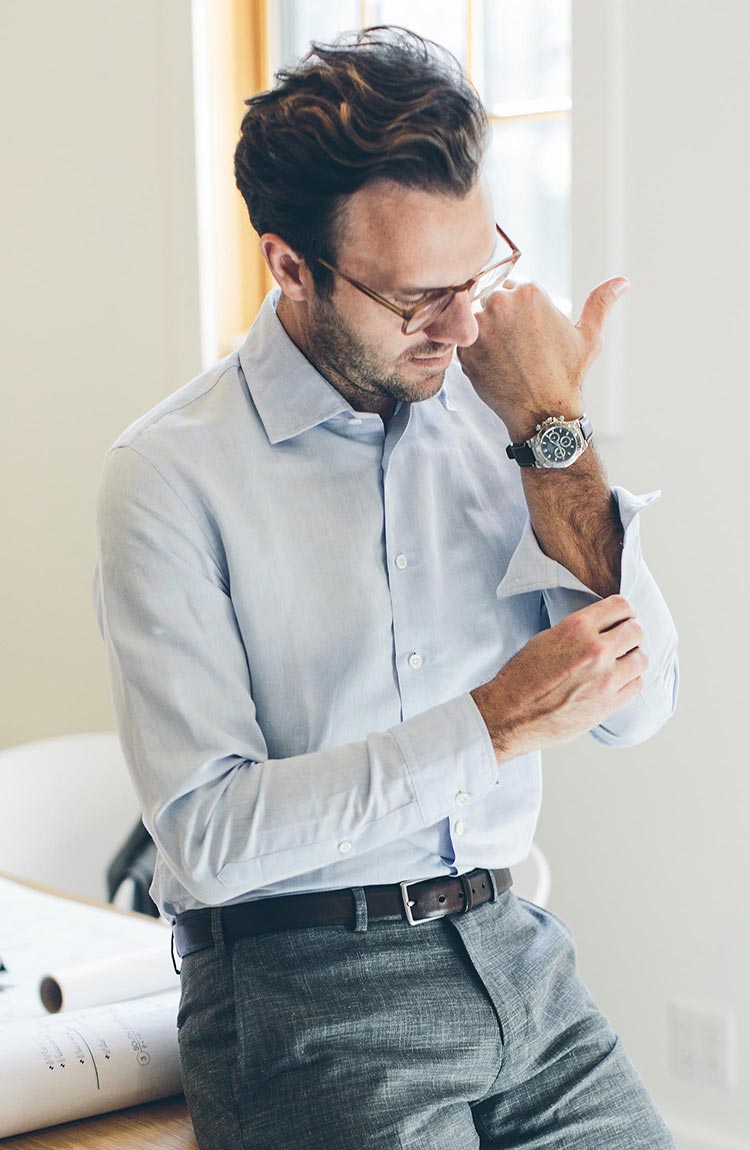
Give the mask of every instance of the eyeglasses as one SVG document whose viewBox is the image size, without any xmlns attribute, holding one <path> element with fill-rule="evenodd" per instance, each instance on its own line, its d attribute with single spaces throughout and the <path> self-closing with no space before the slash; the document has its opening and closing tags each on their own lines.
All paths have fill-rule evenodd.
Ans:
<svg viewBox="0 0 750 1150">
<path fill-rule="evenodd" d="M 511 249 L 511 254 L 490 265 L 460 285 L 433 289 L 425 294 L 426 298 L 411 307 L 403 308 L 383 297 L 362 283 L 347 275 L 322 258 L 315 260 L 366 295 L 402 318 L 402 333 L 406 335 L 416 333 L 433 323 L 447 308 L 457 294 L 467 290 L 471 303 L 478 300 L 483 303 L 485 298 L 500 286 L 509 274 L 522 253 L 496 223 L 496 232 Z"/>
</svg>

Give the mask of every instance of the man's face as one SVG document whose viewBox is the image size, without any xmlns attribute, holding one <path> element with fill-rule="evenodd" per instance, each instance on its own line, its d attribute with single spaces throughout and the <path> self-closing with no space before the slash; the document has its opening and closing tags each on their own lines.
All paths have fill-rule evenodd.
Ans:
<svg viewBox="0 0 750 1150">
<path fill-rule="evenodd" d="M 417 303 L 423 290 L 462 283 L 482 269 L 494 252 L 496 237 L 491 197 L 483 179 L 462 199 L 445 197 L 386 181 L 370 184 L 349 198 L 338 226 L 337 268 L 404 308 Z M 336 275 L 334 293 L 329 299 L 315 295 L 310 302 L 306 335 L 308 353 L 319 369 L 336 383 L 356 409 L 381 409 L 391 401 L 418 402 L 437 394 L 456 346 L 467 346 L 476 340 L 477 326 L 466 292 L 457 295 L 447 309 L 428 327 L 408 336 L 401 332 L 402 319 Z"/>
</svg>

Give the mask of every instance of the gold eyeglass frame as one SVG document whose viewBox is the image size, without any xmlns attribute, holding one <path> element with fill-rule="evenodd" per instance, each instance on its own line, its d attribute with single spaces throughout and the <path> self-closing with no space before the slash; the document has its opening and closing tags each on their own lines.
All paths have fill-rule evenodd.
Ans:
<svg viewBox="0 0 750 1150">
<path fill-rule="evenodd" d="M 489 265 L 460 285 L 432 289 L 426 299 L 411 307 L 403 308 L 385 298 L 364 284 L 343 272 L 319 256 L 316 261 L 376 302 L 402 318 L 402 334 L 414 334 L 436 320 L 450 304 L 455 296 L 461 292 L 470 290 L 479 279 L 503 265 L 508 264 L 507 277 L 522 253 L 496 222 L 496 233 L 512 248 L 512 254 L 493 264 Z M 408 324 L 421 309 L 429 306 L 432 300 L 443 295 L 447 296 L 445 306 L 420 327 L 407 331 Z"/>
</svg>

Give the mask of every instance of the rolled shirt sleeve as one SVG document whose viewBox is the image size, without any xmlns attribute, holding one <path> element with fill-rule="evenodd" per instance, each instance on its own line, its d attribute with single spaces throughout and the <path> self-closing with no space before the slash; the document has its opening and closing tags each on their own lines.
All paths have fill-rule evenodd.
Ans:
<svg viewBox="0 0 750 1150">
<path fill-rule="evenodd" d="M 96 507 L 98 549 L 93 588 L 94 608 L 106 648 L 116 721 L 123 749 L 141 803 L 143 819 L 166 865 L 192 896 L 208 906 L 226 902 L 258 888 L 340 861 L 343 853 L 366 852 L 428 826 L 454 812 L 468 793 L 475 802 L 497 782 L 497 766 L 489 735 L 470 694 L 463 694 L 357 742 L 282 759 L 270 759 L 251 693 L 253 652 L 246 650 L 233 607 L 225 558 L 210 532 L 151 461 L 131 446 L 118 446 L 105 457 Z"/>
<path fill-rule="evenodd" d="M 624 747 L 640 743 L 656 732 L 676 710 L 679 679 L 676 628 L 666 603 L 643 558 L 640 539 L 639 520 L 641 511 L 661 499 L 660 489 L 638 497 L 619 485 L 611 488 L 616 500 L 624 533 L 619 593 L 630 602 L 645 633 L 642 647 L 650 662 L 643 675 L 644 686 L 641 692 L 590 732 L 593 737 L 606 745 Z M 524 530 L 496 594 L 500 599 L 531 591 L 542 591 L 551 627 L 568 615 L 603 598 L 584 584 L 565 567 L 542 551 L 528 519 Z"/>
</svg>

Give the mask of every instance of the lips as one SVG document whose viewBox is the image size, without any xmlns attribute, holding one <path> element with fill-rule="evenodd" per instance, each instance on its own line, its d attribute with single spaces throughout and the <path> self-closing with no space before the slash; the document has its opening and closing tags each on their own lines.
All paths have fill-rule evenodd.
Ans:
<svg viewBox="0 0 750 1150">
<path fill-rule="evenodd" d="M 434 364 L 441 363 L 452 358 L 453 353 L 452 348 L 449 352 L 445 352 L 439 355 L 429 356 L 417 356 L 413 357 L 414 361 L 429 364 Z"/>
</svg>

